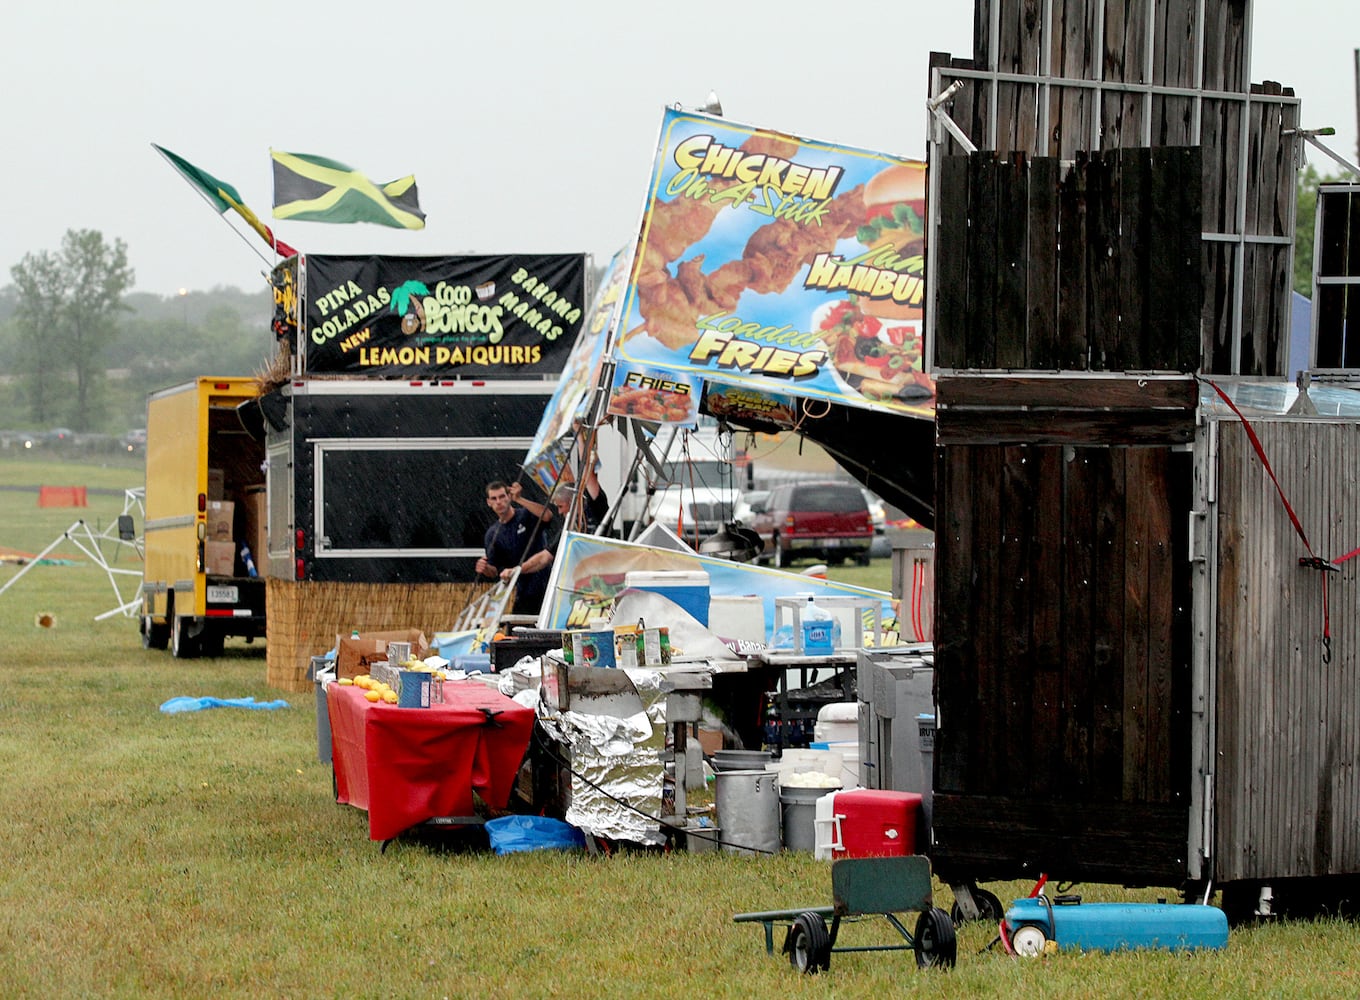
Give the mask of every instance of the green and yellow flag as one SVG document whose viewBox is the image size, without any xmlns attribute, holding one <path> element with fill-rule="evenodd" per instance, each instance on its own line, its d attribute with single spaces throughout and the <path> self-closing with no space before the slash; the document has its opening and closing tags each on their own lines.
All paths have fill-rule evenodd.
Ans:
<svg viewBox="0 0 1360 1000">
<path fill-rule="evenodd" d="M 290 257 L 296 254 L 295 250 L 275 237 L 271 229 L 260 220 L 244 203 L 236 189 L 170 151 L 153 143 L 153 148 L 159 153 L 194 187 L 200 192 L 219 214 L 223 214 L 229 209 L 235 210 L 280 256 Z"/>
<path fill-rule="evenodd" d="M 368 222 L 391 227 L 416 230 L 424 228 L 425 217 L 419 206 L 414 175 L 379 185 L 352 168 L 332 160 L 312 155 L 271 151 L 274 182 L 274 217 L 280 219 L 334 223 Z"/>
</svg>

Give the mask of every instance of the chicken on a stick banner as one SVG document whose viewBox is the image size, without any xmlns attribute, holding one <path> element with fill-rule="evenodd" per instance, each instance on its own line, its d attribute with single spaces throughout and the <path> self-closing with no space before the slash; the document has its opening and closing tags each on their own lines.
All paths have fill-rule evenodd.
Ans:
<svg viewBox="0 0 1360 1000">
<path fill-rule="evenodd" d="M 615 353 L 623 361 L 693 372 L 709 380 L 792 395 L 933 417 L 934 386 L 921 364 L 924 292 L 925 164 L 885 154 L 801 138 L 672 108 L 664 116 Z"/>
<path fill-rule="evenodd" d="M 584 314 L 586 257 L 582 254 L 543 254 L 432 257 L 305 255 L 301 270 L 303 322 L 297 336 L 307 372 L 404 378 L 554 375 L 561 371 L 580 330 Z"/>
<path fill-rule="evenodd" d="M 558 386 L 550 400 L 524 462 L 525 472 L 548 493 L 556 485 L 568 460 L 577 422 L 587 416 L 591 394 L 597 387 L 610 332 L 615 327 L 628 273 L 628 247 L 616 252 L 605 271 L 590 307 L 587 318 L 562 370 Z"/>
</svg>

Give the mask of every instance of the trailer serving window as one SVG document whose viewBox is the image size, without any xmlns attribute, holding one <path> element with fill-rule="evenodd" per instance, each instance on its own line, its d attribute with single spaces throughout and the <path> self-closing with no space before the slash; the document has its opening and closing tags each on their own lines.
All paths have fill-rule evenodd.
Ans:
<svg viewBox="0 0 1360 1000">
<path fill-rule="evenodd" d="M 394 558 L 475 557 L 481 554 L 483 535 L 492 515 L 484 503 L 468 505 L 468 483 L 482 484 L 514 475 L 524 457 L 525 443 L 487 439 L 352 439 L 313 442 L 314 468 L 316 558 L 390 557 Z"/>
</svg>

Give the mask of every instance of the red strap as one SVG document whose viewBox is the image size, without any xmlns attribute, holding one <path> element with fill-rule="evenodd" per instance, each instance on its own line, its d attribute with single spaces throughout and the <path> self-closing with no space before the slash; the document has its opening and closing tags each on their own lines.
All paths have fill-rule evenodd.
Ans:
<svg viewBox="0 0 1360 1000">
<path fill-rule="evenodd" d="M 913 562 L 912 598 L 911 605 L 911 623 L 913 628 L 915 641 L 919 643 L 925 641 L 922 614 L 924 585 L 926 576 L 924 562 L 918 559 Z"/>
<path fill-rule="evenodd" d="M 1332 561 L 1333 565 L 1338 565 L 1360 554 L 1360 547 L 1357 547 L 1344 555 L 1333 560 Z"/>
<path fill-rule="evenodd" d="M 1245 416 L 1219 386 L 1211 380 L 1199 376 L 1200 380 L 1208 384 L 1240 420 L 1258 456 L 1275 487 L 1283 505 L 1309 556 L 1299 558 L 1299 565 L 1322 570 L 1321 587 L 1323 610 L 1323 663 L 1331 663 L 1331 651 L 1328 572 L 1336 571 L 1338 565 L 1360 554 L 1360 546 L 1337 559 L 1329 562 L 1315 554 L 1300 522 L 1284 493 L 1254 429 Z"/>
<path fill-rule="evenodd" d="M 1224 402 L 1240 420 L 1256 452 L 1269 476 L 1294 527 L 1310 556 L 1316 559 L 1310 543 L 1299 520 L 1285 495 L 1266 455 L 1260 441 L 1251 424 L 1238 408 L 1219 386 L 1212 381 L 1201 377 L 1201 380 L 1209 384 Z"/>
</svg>

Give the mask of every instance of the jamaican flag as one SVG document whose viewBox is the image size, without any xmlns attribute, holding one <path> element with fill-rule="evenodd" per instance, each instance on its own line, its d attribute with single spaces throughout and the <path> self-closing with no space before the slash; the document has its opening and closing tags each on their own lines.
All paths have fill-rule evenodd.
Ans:
<svg viewBox="0 0 1360 1000">
<path fill-rule="evenodd" d="M 270 151 L 273 163 L 274 195 L 273 217 L 280 219 L 334 223 L 367 222 L 396 228 L 423 229 L 425 217 L 419 206 L 414 175 L 386 183 L 375 183 L 354 169 L 338 162 L 313 155 Z"/>
<path fill-rule="evenodd" d="M 271 229 L 266 225 L 246 206 L 235 188 L 185 160 L 169 150 L 153 143 L 153 148 L 165 158 L 212 206 L 220 215 L 231 208 L 280 255 L 286 257 L 294 256 L 296 251 L 275 237 Z"/>
</svg>

